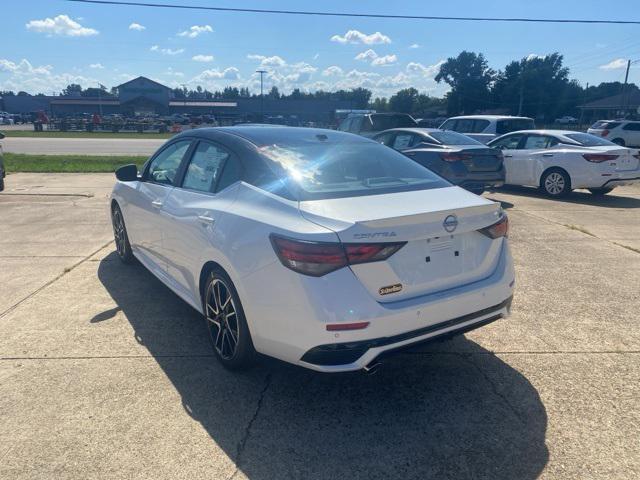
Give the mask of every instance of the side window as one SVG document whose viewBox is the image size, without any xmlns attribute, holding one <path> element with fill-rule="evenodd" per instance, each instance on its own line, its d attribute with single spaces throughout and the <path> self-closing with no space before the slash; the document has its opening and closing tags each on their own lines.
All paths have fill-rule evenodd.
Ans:
<svg viewBox="0 0 640 480">
<path fill-rule="evenodd" d="M 338 129 L 338 130 L 343 131 L 349 131 L 349 129 L 351 122 L 351 118 L 346 118 L 346 119 L 342 121 Z"/>
<path fill-rule="evenodd" d="M 446 121 L 439 127 L 443 130 L 451 130 L 456 131 L 456 120 L 453 120 L 451 119 Z"/>
<path fill-rule="evenodd" d="M 481 133 L 488 127 L 490 123 L 488 120 L 480 119 L 476 119 L 474 122 L 473 126 L 473 130 L 468 132 L 469 133 Z"/>
<path fill-rule="evenodd" d="M 166 148 L 155 157 L 150 163 L 147 178 L 154 182 L 169 185 L 174 185 L 177 173 L 182 160 L 191 143 L 190 139 L 174 143 Z"/>
<path fill-rule="evenodd" d="M 523 149 L 528 150 L 541 149 L 545 149 L 550 147 L 552 143 L 552 137 L 539 135 L 528 135 L 526 139 L 524 144 Z"/>
<path fill-rule="evenodd" d="M 401 150 L 409 148 L 413 143 L 414 135 L 407 133 L 398 133 L 395 138 L 393 144 L 393 148 L 397 150 Z"/>
<path fill-rule="evenodd" d="M 462 133 L 473 133 L 474 124 L 474 120 L 472 119 L 459 119 L 457 122 L 456 131 Z"/>
<path fill-rule="evenodd" d="M 225 188 L 242 179 L 242 168 L 238 160 L 231 155 L 224 164 L 222 172 L 216 188 L 216 193 L 225 189 Z"/>
<path fill-rule="evenodd" d="M 622 127 L 623 130 L 632 131 L 640 131 L 640 123 L 629 123 Z"/>
<path fill-rule="evenodd" d="M 228 152 L 212 144 L 205 142 L 200 142 L 193 155 L 186 172 L 182 186 L 187 189 L 205 192 L 212 192 L 219 177 L 224 163 L 230 156 Z"/>
<path fill-rule="evenodd" d="M 523 135 L 511 135 L 490 144 L 491 148 L 495 148 L 512 150 L 517 148 L 520 141 Z"/>
<path fill-rule="evenodd" d="M 353 117 L 350 125 L 349 132 L 355 133 L 359 133 L 361 128 L 363 117 Z"/>
<path fill-rule="evenodd" d="M 392 146 L 393 143 L 394 133 L 386 133 L 376 138 L 376 141 L 383 144 L 387 146 Z"/>
</svg>

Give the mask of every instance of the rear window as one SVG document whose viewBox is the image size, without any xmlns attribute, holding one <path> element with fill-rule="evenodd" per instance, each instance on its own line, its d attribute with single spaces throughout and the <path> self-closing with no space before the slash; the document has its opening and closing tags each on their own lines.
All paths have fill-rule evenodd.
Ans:
<svg viewBox="0 0 640 480">
<path fill-rule="evenodd" d="M 535 129 L 535 125 L 533 119 L 506 119 L 504 120 L 498 120 L 496 126 L 496 134 L 501 135 L 515 131 L 526 130 L 530 130 Z"/>
<path fill-rule="evenodd" d="M 481 143 L 465 135 L 456 132 L 450 131 L 441 131 L 437 132 L 431 132 L 428 134 L 438 142 L 445 145 L 482 145 Z"/>
<path fill-rule="evenodd" d="M 371 115 L 371 120 L 373 124 L 373 130 L 377 131 L 380 130 L 385 130 L 395 128 L 407 128 L 416 127 L 417 124 L 413 118 L 408 115 Z"/>
<path fill-rule="evenodd" d="M 317 141 L 292 141 L 262 146 L 259 151 L 268 160 L 283 183 L 294 193 L 298 200 L 309 200 L 358 196 L 438 188 L 449 186 L 448 182 L 394 150 L 374 142 L 361 142 L 348 140 L 339 142 Z"/>
<path fill-rule="evenodd" d="M 579 143 L 580 145 L 588 147 L 597 146 L 617 146 L 616 144 L 600 137 L 586 133 L 572 133 L 570 134 L 566 134 L 565 136 Z"/>
<path fill-rule="evenodd" d="M 621 124 L 621 122 L 601 121 L 597 121 L 589 128 L 596 129 L 613 129 L 617 127 Z"/>
</svg>

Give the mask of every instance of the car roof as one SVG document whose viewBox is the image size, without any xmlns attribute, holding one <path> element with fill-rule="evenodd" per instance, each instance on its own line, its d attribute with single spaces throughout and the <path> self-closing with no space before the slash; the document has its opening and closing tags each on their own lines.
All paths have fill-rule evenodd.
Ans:
<svg viewBox="0 0 640 480">
<path fill-rule="evenodd" d="M 530 134 L 551 135 L 559 135 L 563 136 L 568 134 L 583 133 L 578 131 L 568 130 L 546 129 L 531 129 L 527 130 L 521 130 L 510 132 L 504 135 L 519 134 Z"/>
<path fill-rule="evenodd" d="M 321 136 L 331 142 L 346 142 L 369 143 L 373 141 L 365 137 L 341 131 L 317 128 L 301 127 L 286 127 L 278 125 L 261 125 L 257 126 L 243 125 L 228 127 L 216 127 L 200 128 L 186 131 L 173 138 L 188 136 L 213 140 L 220 140 L 220 134 L 231 135 L 235 137 L 239 137 L 257 146 L 279 143 L 314 140 Z"/>
<path fill-rule="evenodd" d="M 456 116 L 448 118 L 447 120 L 456 119 L 483 119 L 490 120 L 511 119 L 515 119 L 534 120 L 529 117 L 518 116 L 500 115 L 464 115 L 462 116 Z"/>
<path fill-rule="evenodd" d="M 377 134 L 376 136 L 386 133 L 393 132 L 403 132 L 420 133 L 424 133 L 443 132 L 444 130 L 436 128 L 416 127 L 399 127 L 385 130 Z"/>
</svg>

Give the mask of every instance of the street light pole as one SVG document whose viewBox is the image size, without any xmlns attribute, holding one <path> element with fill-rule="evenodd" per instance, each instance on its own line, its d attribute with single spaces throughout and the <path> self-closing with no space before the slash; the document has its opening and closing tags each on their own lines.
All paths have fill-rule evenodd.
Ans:
<svg viewBox="0 0 640 480">
<path fill-rule="evenodd" d="M 260 87 L 261 107 L 261 123 L 265 122 L 264 121 L 264 105 L 263 84 L 263 75 L 268 72 L 264 70 L 258 70 L 255 72 L 260 74 Z"/>
</svg>

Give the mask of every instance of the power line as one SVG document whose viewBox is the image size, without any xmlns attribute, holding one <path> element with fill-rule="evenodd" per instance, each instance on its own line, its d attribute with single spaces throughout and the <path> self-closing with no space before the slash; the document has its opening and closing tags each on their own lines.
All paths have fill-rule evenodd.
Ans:
<svg viewBox="0 0 640 480">
<path fill-rule="evenodd" d="M 107 5 L 130 6 L 157 8 L 218 11 L 223 12 L 269 14 L 312 16 L 370 18 L 395 19 L 425 20 L 436 21 L 464 21 L 487 22 L 516 22 L 539 23 L 586 24 L 619 24 L 640 25 L 640 20 L 601 20 L 579 19 L 559 19 L 525 18 L 476 17 L 431 16 L 415 15 L 399 15 L 364 13 L 330 12 L 261 9 L 245 8 L 219 7 L 172 4 L 167 4 L 127 1 L 97 0 L 65 0 L 70 2 Z"/>
</svg>

